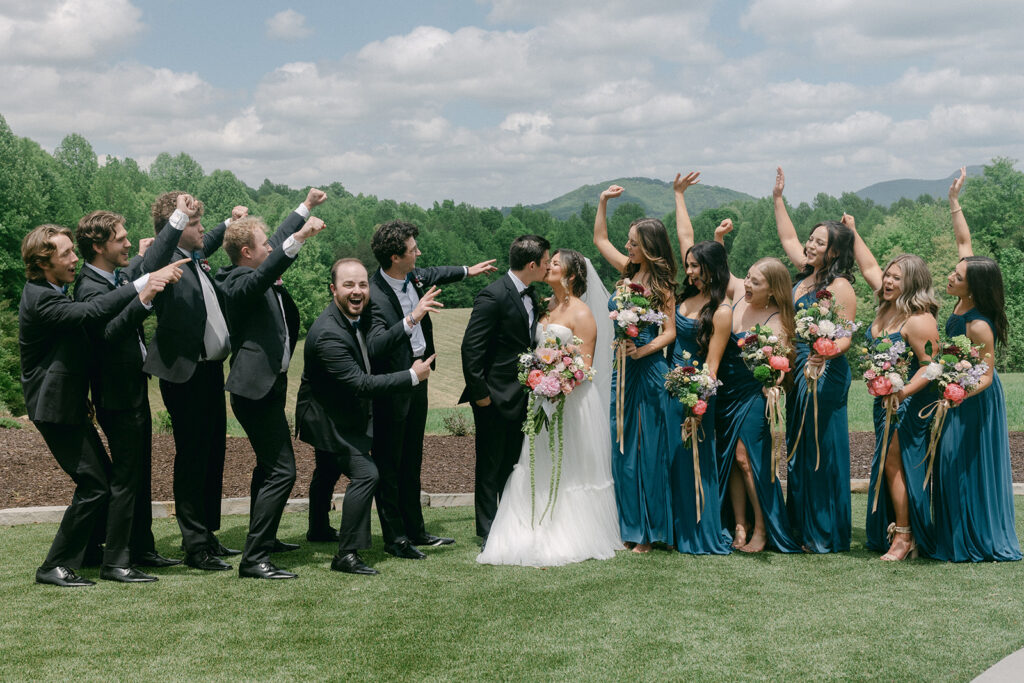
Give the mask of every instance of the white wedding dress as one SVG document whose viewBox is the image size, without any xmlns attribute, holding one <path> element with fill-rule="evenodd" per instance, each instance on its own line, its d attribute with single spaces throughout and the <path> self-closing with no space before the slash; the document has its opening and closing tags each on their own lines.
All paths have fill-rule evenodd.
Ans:
<svg viewBox="0 0 1024 683">
<path fill-rule="evenodd" d="M 609 384 L 610 378 L 595 377 L 595 381 L 583 383 L 566 398 L 563 413 L 563 432 L 564 442 L 561 477 L 553 507 L 541 521 L 540 517 L 548 503 L 552 470 L 552 457 L 547 429 L 542 430 L 535 438 L 535 493 L 532 525 L 529 442 L 525 439 L 519 460 L 505 486 L 485 548 L 477 557 L 478 563 L 543 567 L 563 565 L 590 559 L 608 559 L 622 549 L 610 462 L 609 398 L 602 389 Z M 565 344 L 574 336 L 569 328 L 556 324 L 538 325 L 538 345 L 547 335 L 554 334 Z M 607 342 L 599 337 L 595 354 L 610 354 Z"/>
</svg>

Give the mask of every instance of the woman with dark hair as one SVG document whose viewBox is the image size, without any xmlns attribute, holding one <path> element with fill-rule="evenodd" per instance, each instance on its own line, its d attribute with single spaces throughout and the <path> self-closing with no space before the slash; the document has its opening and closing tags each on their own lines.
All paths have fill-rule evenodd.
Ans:
<svg viewBox="0 0 1024 683">
<path fill-rule="evenodd" d="M 787 395 L 787 444 L 790 454 L 787 508 L 795 537 L 807 553 L 823 553 L 849 550 L 852 525 L 851 515 L 850 467 L 847 402 L 852 373 L 844 354 L 850 346 L 849 337 L 836 340 L 838 350 L 833 356 L 821 356 L 805 343 L 795 343 L 796 361 L 793 371 L 794 389 Z M 853 288 L 854 236 L 849 228 L 836 221 L 828 221 L 815 226 L 805 244 L 801 242 L 787 211 L 783 196 L 785 178 L 782 169 L 778 167 L 773 199 L 777 228 L 784 250 L 791 261 L 800 271 L 792 293 L 796 308 L 813 305 L 819 298 L 830 298 L 845 320 L 855 320 L 856 298 Z M 809 393 L 812 388 L 807 374 L 818 377 L 816 403 Z"/>
<path fill-rule="evenodd" d="M 611 323 L 603 313 L 607 293 L 592 266 L 579 252 L 561 249 L 552 255 L 546 281 L 553 290 L 548 309 L 538 321 L 536 344 L 555 336 L 564 347 L 576 337 L 582 341 L 583 364 L 595 368 L 595 381 L 583 383 L 566 397 L 563 409 L 564 433 L 563 450 L 560 467 L 550 449 L 548 427 L 543 428 L 531 444 L 523 443 L 518 462 L 505 485 L 487 543 L 476 560 L 481 563 L 535 566 L 557 566 L 589 559 L 609 559 L 621 546 L 611 470 L 609 429 L 606 409 L 610 388 L 610 349 Z M 540 514 L 551 503 L 550 517 Z"/>
<path fill-rule="evenodd" d="M 862 274 L 874 292 L 878 305 L 875 319 L 866 331 L 867 349 L 877 340 L 887 337 L 893 344 L 902 343 L 911 359 L 908 382 L 894 394 L 900 406 L 889 428 L 889 441 L 885 441 L 886 397 L 876 396 L 873 410 L 876 444 L 870 476 L 866 525 L 867 547 L 883 553 L 882 561 L 896 561 L 914 557 L 919 550 L 926 555 L 934 553 L 934 529 L 932 521 L 930 488 L 926 487 L 927 466 L 921 466 L 926 457 L 931 420 L 920 416 L 937 397 L 933 384 L 924 374 L 931 357 L 928 346 L 937 351 L 939 336 L 935 316 L 939 307 L 932 288 L 932 277 L 926 263 L 916 254 L 903 254 L 893 257 L 883 271 L 857 231 L 852 216 L 844 214 L 841 221 L 855 233 L 855 256 Z"/>
<path fill-rule="evenodd" d="M 620 196 L 624 188 L 612 185 L 600 195 L 594 226 L 594 243 L 603 257 L 626 278 L 648 290 L 654 307 L 663 312 L 667 318 L 661 328 L 651 325 L 641 330 L 638 337 L 624 344 L 626 359 L 621 411 L 623 419 L 621 444 L 618 440 L 615 399 L 611 401 L 612 467 L 622 540 L 636 553 L 650 552 L 652 542 L 673 543 L 672 511 L 672 493 L 669 472 L 672 428 L 665 422 L 674 401 L 664 390 L 664 376 L 669 370 L 664 350 L 675 341 L 674 298 L 676 265 L 665 227 L 660 220 L 652 218 L 639 219 L 630 226 L 624 255 L 607 239 L 607 200 Z M 609 311 L 615 307 L 614 299 L 609 299 Z"/>
<path fill-rule="evenodd" d="M 948 336 L 965 335 L 982 348 L 982 356 L 989 366 L 978 387 L 958 406 L 949 411 L 937 458 L 934 496 L 935 520 L 935 559 L 958 562 L 1005 561 L 1020 560 L 1022 556 L 1015 530 L 1015 512 L 1004 392 L 995 366 L 997 345 L 1007 343 L 1008 325 L 1005 313 L 1003 282 L 998 264 L 990 258 L 974 256 L 969 228 L 957 199 L 966 179 L 965 167 L 949 189 L 949 201 L 960 261 L 948 278 L 946 292 L 959 299 L 946 324 L 945 331 Z"/>
<path fill-rule="evenodd" d="M 706 365 L 711 375 L 716 377 L 731 332 L 731 310 L 727 295 L 730 278 L 725 248 L 717 242 L 707 241 L 693 243 L 693 231 L 685 204 L 684 191 L 697 181 L 699 174 L 692 172 L 686 176 L 677 175 L 673 185 L 675 191 L 677 234 L 685 265 L 686 279 L 675 316 L 676 334 L 672 360 L 674 365 L 685 366 L 696 362 Z M 670 419 L 666 420 L 674 430 L 673 439 L 675 453 L 672 464 L 673 514 L 676 547 L 679 552 L 693 554 L 729 554 L 732 539 L 721 522 L 721 506 L 724 486 L 720 485 L 722 474 L 716 455 L 715 422 L 716 402 L 713 396 L 707 403 L 706 412 L 700 418 L 701 426 L 692 438 L 699 440 L 696 457 L 691 446 L 684 446 L 680 432 L 683 417 L 681 404 L 674 400 Z M 698 485 L 706 502 L 702 506 L 698 500 Z"/>
</svg>

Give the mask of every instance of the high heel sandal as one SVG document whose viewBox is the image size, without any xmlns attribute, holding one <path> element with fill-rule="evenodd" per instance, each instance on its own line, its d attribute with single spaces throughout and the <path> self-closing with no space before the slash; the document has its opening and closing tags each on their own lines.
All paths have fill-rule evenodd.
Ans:
<svg viewBox="0 0 1024 683">
<path fill-rule="evenodd" d="M 880 560 L 887 561 L 898 561 L 906 559 L 918 559 L 918 549 L 916 541 L 913 536 L 912 529 L 910 526 L 902 527 L 898 526 L 894 523 L 890 523 L 887 529 L 887 536 L 890 547 L 896 534 L 906 534 L 910 536 L 910 546 L 906 554 L 902 559 L 888 552 L 881 556 Z"/>
</svg>

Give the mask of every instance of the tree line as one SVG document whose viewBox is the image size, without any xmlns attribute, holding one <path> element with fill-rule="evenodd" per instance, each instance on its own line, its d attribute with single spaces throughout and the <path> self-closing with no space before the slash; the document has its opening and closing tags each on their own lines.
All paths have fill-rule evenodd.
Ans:
<svg viewBox="0 0 1024 683">
<path fill-rule="evenodd" d="M 205 202 L 205 225 L 211 228 L 229 215 L 232 207 L 241 203 L 273 228 L 304 199 L 309 188 L 295 189 L 266 180 L 255 190 L 227 170 L 205 171 L 190 155 L 161 153 L 146 170 L 134 160 L 110 157 L 101 166 L 91 145 L 81 134 L 68 134 L 51 154 L 31 139 L 16 136 L 0 114 L 0 410 L 23 414 L 17 339 L 17 308 L 25 276 L 19 246 L 25 234 L 40 223 L 57 223 L 74 229 L 82 215 L 101 208 L 122 214 L 132 245 L 154 233 L 149 208 L 157 195 L 171 190 L 185 190 Z M 618 277 L 591 244 L 597 197 L 566 220 L 519 206 L 507 212 L 444 200 L 427 207 L 348 192 L 340 182 L 319 185 L 330 198 L 316 210 L 328 228 L 306 246 L 283 277 L 300 310 L 303 334 L 328 302 L 327 273 L 336 258 L 355 257 L 375 268 L 370 242 L 375 225 L 394 218 L 409 221 L 420 227 L 421 265 L 470 264 L 495 257 L 500 274 L 507 268 L 508 246 L 516 236 L 531 232 L 545 237 L 556 247 L 576 249 L 590 258 L 608 285 Z M 899 252 L 917 253 L 930 265 L 941 303 L 940 326 L 955 302 L 944 295 L 946 275 L 955 267 L 957 253 L 945 196 L 904 199 L 887 208 L 848 192 L 837 198 L 821 192 L 812 202 L 790 207 L 790 215 L 802 239 L 821 220 L 837 220 L 845 212 L 854 216 L 861 234 L 882 265 Z M 995 158 L 980 177 L 970 178 L 959 200 L 972 231 L 976 254 L 995 257 L 1002 269 L 1007 297 L 1007 314 L 1013 331 L 1024 321 L 1024 173 L 1015 170 L 1011 159 Z M 771 197 L 736 202 L 692 216 L 696 240 L 711 239 L 720 220 L 731 217 L 737 229 L 725 237 L 732 271 L 742 277 L 751 264 L 763 256 L 777 256 L 790 266 L 777 237 Z M 609 215 L 609 237 L 623 246 L 630 223 L 645 214 L 642 206 L 622 201 Z M 476 279 L 447 286 L 440 298 L 447 307 L 468 307 L 484 282 Z M 1012 334 L 998 361 L 999 370 L 1024 371 L 1024 341 Z M 874 315 L 874 298 L 861 277 L 857 279 L 858 319 L 867 324 Z M 229 262 L 220 250 L 210 261 L 214 270 Z M 660 217 L 674 235 L 675 212 Z M 765 188 L 770 190 L 774 174 L 765 177 Z"/>
</svg>

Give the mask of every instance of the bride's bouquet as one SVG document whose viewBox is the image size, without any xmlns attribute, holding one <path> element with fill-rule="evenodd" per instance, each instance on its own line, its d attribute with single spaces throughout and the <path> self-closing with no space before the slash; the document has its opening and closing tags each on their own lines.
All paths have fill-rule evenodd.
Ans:
<svg viewBox="0 0 1024 683">
<path fill-rule="evenodd" d="M 857 323 L 846 319 L 841 315 L 842 307 L 834 302 L 833 294 L 828 289 L 820 289 L 815 294 L 816 301 L 810 307 L 800 306 L 795 315 L 795 333 L 797 340 L 809 344 L 815 353 L 825 357 L 833 356 L 839 353 L 838 339 L 851 337 L 854 331 L 859 327 Z M 808 383 L 808 392 L 805 398 L 802 412 L 806 414 L 806 403 L 809 397 L 813 399 L 815 431 L 815 440 L 817 455 L 815 471 L 820 467 L 820 447 L 818 429 L 818 408 L 817 383 L 827 364 L 827 360 L 825 365 L 820 367 L 812 367 L 809 363 L 805 365 L 804 373 Z M 798 429 L 798 437 L 789 456 L 795 453 L 803 431 Z"/>
<path fill-rule="evenodd" d="M 692 447 L 696 501 L 696 519 L 699 524 L 705 497 L 701 480 L 698 442 L 702 440 L 699 433 L 700 419 L 705 413 L 708 407 L 708 402 L 717 392 L 717 388 L 723 384 L 712 376 L 706 364 L 701 367 L 696 360 L 689 364 L 674 367 L 665 376 L 665 387 L 669 394 L 680 402 L 684 408 L 684 418 L 681 428 L 681 435 L 685 446 Z M 692 355 L 684 350 L 684 361 L 690 361 Z"/>
<path fill-rule="evenodd" d="M 625 278 L 615 286 L 612 299 L 615 308 L 609 312 L 609 318 L 614 322 L 614 336 L 613 347 L 616 353 L 615 360 L 617 374 L 616 393 L 616 411 L 617 441 L 621 445 L 623 437 L 623 410 L 626 356 L 624 342 L 637 338 L 642 330 L 653 325 L 662 326 L 666 318 L 665 314 L 652 306 L 651 291 L 638 283 L 633 283 L 629 278 Z"/>
<path fill-rule="evenodd" d="M 888 447 L 890 429 L 895 423 L 898 407 L 897 394 L 901 391 L 908 381 L 910 365 L 910 354 L 903 339 L 893 341 L 884 332 L 868 346 L 862 347 L 859 362 L 870 395 L 882 398 L 886 411 L 883 432 L 882 446 L 872 512 L 876 511 L 878 503 Z"/>
<path fill-rule="evenodd" d="M 772 439 L 772 457 L 771 482 L 774 483 L 778 466 L 785 454 L 784 409 L 784 392 L 780 385 L 784 375 L 791 370 L 789 354 L 793 351 L 769 326 L 758 324 L 749 330 L 744 337 L 738 340 L 741 358 L 756 380 L 763 385 L 766 398 L 766 417 L 769 423 Z"/>
<path fill-rule="evenodd" d="M 925 479 L 925 487 L 930 478 L 938 445 L 947 413 L 952 408 L 959 406 L 968 395 L 980 385 L 982 377 L 989 371 L 989 364 L 982 357 L 982 346 L 973 345 L 967 335 L 957 335 L 946 341 L 940 342 L 938 354 L 932 355 L 933 345 L 931 341 L 926 343 L 925 352 L 933 357 L 925 369 L 925 377 L 936 383 L 941 391 L 941 398 L 920 410 L 919 415 L 923 420 L 935 414 L 931 427 L 926 459 L 929 463 Z"/>
<path fill-rule="evenodd" d="M 548 510 L 552 510 L 556 499 L 560 479 L 564 441 L 562 432 L 564 403 L 567 396 L 583 382 L 592 380 L 594 375 L 592 368 L 586 367 L 582 353 L 582 339 L 574 336 L 569 343 L 563 344 L 555 334 L 549 334 L 534 351 L 520 355 L 518 379 L 528 392 L 528 411 L 522 429 L 529 441 L 531 496 L 531 526 L 533 522 L 535 498 L 535 437 L 543 428 L 548 427 L 549 446 L 552 459 L 552 470 L 548 502 L 540 517 L 541 522 Z"/>
</svg>

